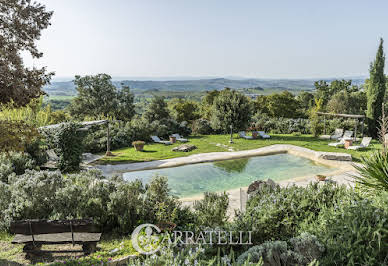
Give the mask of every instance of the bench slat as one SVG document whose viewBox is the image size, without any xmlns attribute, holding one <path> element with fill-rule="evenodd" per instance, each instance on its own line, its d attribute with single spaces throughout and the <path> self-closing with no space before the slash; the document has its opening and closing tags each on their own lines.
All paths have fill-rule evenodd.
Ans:
<svg viewBox="0 0 388 266">
<path fill-rule="evenodd" d="M 75 220 L 32 220 L 15 221 L 11 222 L 10 233 L 15 234 L 31 235 L 30 227 L 29 223 L 31 223 L 31 226 L 33 234 L 47 234 L 58 233 L 71 232 L 70 221 L 72 224 L 73 232 L 81 232 L 96 233 L 101 232 L 100 228 L 94 224 L 92 219 L 79 219 Z"/>
<path fill-rule="evenodd" d="M 35 243 L 40 244 L 61 244 L 72 243 L 72 237 L 71 233 L 54 233 L 52 234 L 40 234 L 34 235 Z M 101 237 L 101 233 L 74 233 L 74 244 L 81 244 L 91 242 L 99 242 Z M 12 242 L 14 244 L 24 244 L 33 242 L 31 235 L 16 234 Z"/>
</svg>

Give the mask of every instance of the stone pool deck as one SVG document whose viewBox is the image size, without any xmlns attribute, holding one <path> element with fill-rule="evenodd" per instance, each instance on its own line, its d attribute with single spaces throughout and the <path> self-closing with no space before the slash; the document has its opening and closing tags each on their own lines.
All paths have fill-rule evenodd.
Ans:
<svg viewBox="0 0 388 266">
<path fill-rule="evenodd" d="M 181 166 L 183 165 L 217 161 L 224 160 L 256 156 L 261 156 L 286 153 L 306 158 L 328 166 L 342 169 L 349 167 L 349 162 L 352 160 L 351 155 L 343 153 L 323 152 L 315 151 L 305 148 L 297 146 L 285 144 L 277 144 L 273 145 L 251 150 L 228 152 L 217 152 L 197 154 L 188 156 L 162 160 L 158 160 L 147 162 L 133 163 L 113 165 L 96 165 L 95 167 L 101 170 L 105 176 L 111 176 L 117 174 L 122 174 L 127 172 L 163 168 Z"/>
</svg>

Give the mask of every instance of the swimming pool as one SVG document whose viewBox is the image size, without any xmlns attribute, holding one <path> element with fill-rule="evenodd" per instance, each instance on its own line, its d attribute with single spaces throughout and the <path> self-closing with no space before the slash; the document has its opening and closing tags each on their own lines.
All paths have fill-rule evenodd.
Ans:
<svg viewBox="0 0 388 266">
<path fill-rule="evenodd" d="M 167 168 L 129 172 L 124 174 L 124 179 L 129 181 L 139 179 L 144 183 L 148 183 L 153 176 L 160 175 L 168 177 L 168 184 L 171 190 L 171 193 L 179 197 L 188 197 L 200 194 L 206 191 L 216 192 L 217 191 L 223 191 L 241 187 L 245 187 L 255 180 L 265 180 L 269 178 L 275 180 L 284 180 L 307 175 L 322 174 L 333 171 L 333 168 L 318 164 L 311 160 L 304 158 L 288 154 L 279 154 L 275 155 L 261 156 L 206 163 L 203 163 Z"/>
</svg>

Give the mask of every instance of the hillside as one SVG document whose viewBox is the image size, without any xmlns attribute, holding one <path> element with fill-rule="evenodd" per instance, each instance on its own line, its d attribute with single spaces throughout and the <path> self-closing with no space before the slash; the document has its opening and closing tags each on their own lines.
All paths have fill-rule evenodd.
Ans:
<svg viewBox="0 0 388 266">
<path fill-rule="evenodd" d="M 255 88 L 265 94 L 278 91 L 287 90 L 298 92 L 304 90 L 312 90 L 314 87 L 314 79 L 237 79 L 214 78 L 212 79 L 184 80 L 157 81 L 159 80 L 129 80 L 113 81 L 114 84 L 119 87 L 122 85 L 128 86 L 133 89 L 135 93 L 139 94 L 148 93 L 154 91 L 166 91 L 201 92 L 209 90 L 220 90 L 226 87 L 237 89 L 242 88 Z M 77 94 L 72 81 L 61 81 L 59 82 L 53 82 L 49 85 L 45 86 L 44 89 L 50 96 L 71 96 Z M 364 80 L 360 78 L 358 79 L 353 79 L 353 84 L 362 84 Z M 328 82 L 333 79 L 327 79 Z"/>
</svg>

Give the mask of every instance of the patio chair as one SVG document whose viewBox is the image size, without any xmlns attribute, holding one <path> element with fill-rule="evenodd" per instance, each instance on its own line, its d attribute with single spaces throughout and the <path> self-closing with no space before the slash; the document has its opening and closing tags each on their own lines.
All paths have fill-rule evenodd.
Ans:
<svg viewBox="0 0 388 266">
<path fill-rule="evenodd" d="M 343 136 L 344 130 L 339 128 L 336 128 L 334 134 L 330 136 L 330 139 L 337 140 L 338 140 Z"/>
<path fill-rule="evenodd" d="M 240 137 L 246 139 L 253 139 L 253 137 L 251 136 L 246 136 L 246 135 L 245 131 L 240 131 L 239 134 Z"/>
<path fill-rule="evenodd" d="M 369 145 L 372 139 L 371 137 L 364 137 L 361 142 L 360 145 L 350 146 L 347 148 L 353 150 L 357 150 L 363 148 L 367 148 Z"/>
<path fill-rule="evenodd" d="M 342 138 L 342 139 L 346 140 L 344 139 L 351 139 L 353 135 L 353 131 L 347 130 L 346 130 Z"/>
<path fill-rule="evenodd" d="M 172 134 L 172 136 L 176 138 L 177 141 L 184 142 L 188 142 L 188 139 L 186 139 L 181 136 L 177 133 L 176 134 Z"/>
<path fill-rule="evenodd" d="M 339 142 L 331 143 L 327 144 L 330 146 L 337 147 L 345 144 L 345 139 L 343 138 L 341 138 Z"/>
<path fill-rule="evenodd" d="M 258 134 L 264 139 L 269 139 L 270 137 L 270 135 L 268 135 L 263 131 L 258 131 Z"/>
<path fill-rule="evenodd" d="M 161 140 L 158 136 L 151 136 L 151 139 L 156 143 L 164 144 L 166 145 L 170 145 L 173 144 L 169 141 L 165 141 Z"/>
</svg>

